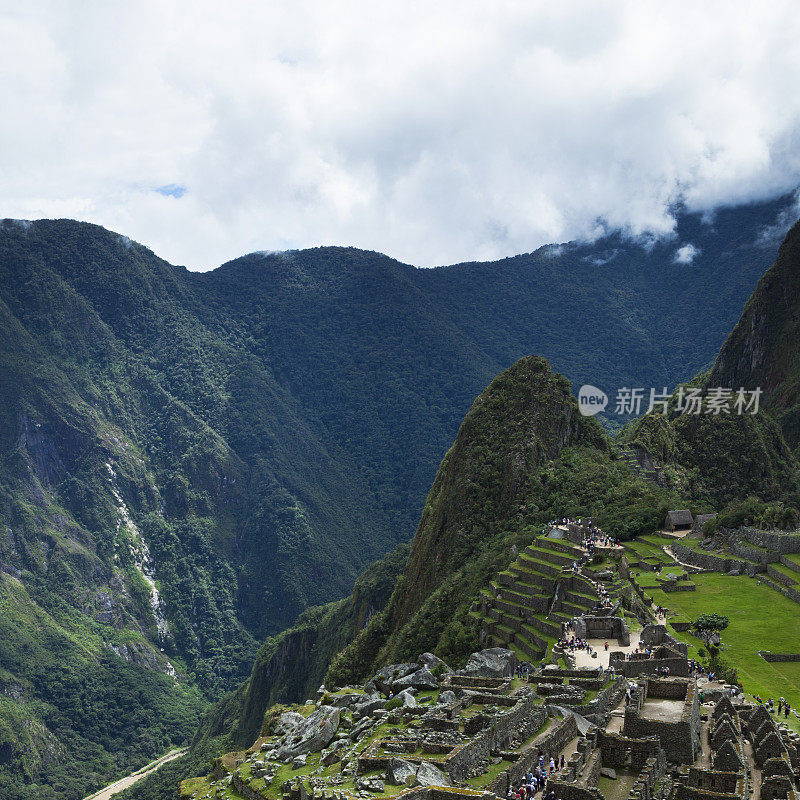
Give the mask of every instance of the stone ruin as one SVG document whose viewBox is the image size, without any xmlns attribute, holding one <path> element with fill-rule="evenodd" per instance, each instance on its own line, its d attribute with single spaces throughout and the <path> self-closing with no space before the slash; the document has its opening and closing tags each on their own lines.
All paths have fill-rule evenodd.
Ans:
<svg viewBox="0 0 800 800">
<path fill-rule="evenodd" d="M 616 639 L 619 646 L 626 647 L 630 645 L 630 637 L 628 627 L 624 619 L 619 616 L 584 614 L 575 618 L 573 622 L 573 633 L 580 639 Z"/>
<path fill-rule="evenodd" d="M 667 669 L 670 676 L 687 678 L 689 674 L 686 644 L 675 639 L 668 633 L 664 625 L 651 624 L 644 627 L 640 636 L 640 642 L 646 646 L 650 652 L 644 651 L 627 654 L 617 651 L 611 653 L 609 659 L 609 667 L 613 667 L 615 673 L 631 678 L 643 675 L 663 675 Z"/>
</svg>

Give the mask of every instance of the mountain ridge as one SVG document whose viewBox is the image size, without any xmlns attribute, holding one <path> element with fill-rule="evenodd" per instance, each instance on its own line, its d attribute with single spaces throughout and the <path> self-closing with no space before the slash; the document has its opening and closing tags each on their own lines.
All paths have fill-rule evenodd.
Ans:
<svg viewBox="0 0 800 800">
<path fill-rule="evenodd" d="M 684 362 L 699 366 L 710 360 L 732 299 L 749 293 L 763 247 L 746 249 L 786 201 L 721 213 L 717 231 L 694 217 L 686 224 L 706 254 L 694 270 L 730 278 L 703 313 L 715 323 L 703 330 L 695 305 L 704 288 L 671 263 L 675 242 L 645 250 L 612 237 L 594 246 L 551 248 L 504 262 L 428 270 L 399 265 L 387 257 L 351 249 L 297 250 L 287 271 L 286 256 L 252 256 L 212 273 L 196 273 L 169 264 L 121 235 L 76 222 L 3 223 L 0 229 L 0 322 L 5 340 L 0 383 L 0 500 L 2 580 L 14 620 L 35 614 L 53 629 L 70 634 L 60 653 L 41 652 L 42 664 L 53 655 L 81 675 L 74 646 L 84 643 L 103 666 L 99 685 L 124 670 L 126 687 L 115 700 L 123 706 L 134 701 L 136 684 L 167 680 L 163 695 L 148 689 L 143 713 L 159 720 L 162 699 L 182 708 L 183 720 L 141 740 L 129 735 L 106 752 L 101 745 L 106 705 L 91 731 L 78 732 L 79 718 L 61 713 L 54 734 L 42 672 L 8 652 L 0 654 L 2 688 L 22 696 L 0 712 L 0 723 L 24 713 L 65 746 L 59 763 L 30 759 L 13 725 L 0 726 L 0 743 L 14 754 L 0 774 L 16 791 L 24 782 L 55 786 L 62 797 L 76 797 L 123 765 L 142 762 L 185 736 L 204 701 L 236 686 L 250 671 L 259 641 L 287 629 L 303 609 L 347 595 L 362 568 L 410 536 L 435 473 L 473 399 L 503 370 L 527 352 L 555 353 L 557 367 L 577 381 L 589 374 L 602 383 L 629 380 L 640 362 L 647 368 L 640 380 L 683 375 Z M 557 470 L 567 486 L 577 469 L 601 478 L 609 466 L 573 452 Z M 661 502 L 650 498 L 618 523 L 634 530 Z M 452 648 L 473 634 L 459 628 L 448 639 Z M 715 261 L 713 242 L 732 236 Z M 505 555 L 487 552 L 486 570 Z M 689 323 L 701 334 L 683 341 Z M 75 695 L 100 688 L 82 685 Z"/>
</svg>

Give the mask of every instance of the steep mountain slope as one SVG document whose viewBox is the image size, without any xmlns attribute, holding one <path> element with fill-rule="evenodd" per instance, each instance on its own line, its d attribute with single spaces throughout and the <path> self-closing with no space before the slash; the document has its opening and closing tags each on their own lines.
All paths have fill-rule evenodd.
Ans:
<svg viewBox="0 0 800 800">
<path fill-rule="evenodd" d="M 203 276 L 166 263 L 138 244 L 94 226 L 67 221 L 4 222 L 0 231 L 0 556 L 6 614 L 13 628 L 0 652 L 0 678 L 6 699 L 0 706 L 0 779 L 31 797 L 72 797 L 187 735 L 204 697 L 216 697 L 247 675 L 258 640 L 286 628 L 304 608 L 347 594 L 362 567 L 408 538 L 437 466 L 473 397 L 502 369 L 526 352 L 545 352 L 573 378 L 612 387 L 628 382 L 661 384 L 708 363 L 732 304 L 746 296 L 771 245 L 760 236 L 789 200 L 723 212 L 712 225 L 684 214 L 678 240 L 646 249 L 612 236 L 591 246 L 567 245 L 492 264 L 418 270 L 375 254 L 340 247 L 245 257 Z M 590 469 L 597 495 L 574 495 L 573 509 L 589 508 L 612 487 L 609 456 L 593 446 L 589 460 L 570 448 L 536 480 L 545 498 L 531 519 L 566 509 L 557 489 Z M 451 609 L 464 603 L 479 574 L 455 576 L 453 563 L 429 574 L 421 556 L 413 562 L 425 592 L 398 594 L 396 630 L 420 615 Z M 358 603 L 313 613 L 300 622 L 311 637 L 324 626 L 355 635 Z M 98 709 L 91 724 L 47 682 L 53 663 L 84 682 L 63 690 Z M 661 501 L 636 497 L 620 526 L 633 532 Z M 117 714 L 141 706 L 125 735 L 110 740 L 104 732 Z M 673 264 L 675 248 L 689 236 L 702 252 L 691 266 Z M 417 640 L 401 633 L 363 640 L 399 652 Z M 500 533 L 468 528 L 463 559 Z M 458 651 L 471 632 L 454 629 L 432 644 Z M 730 280 L 706 302 L 703 286 L 724 271 Z M 305 684 L 269 680 L 268 692 L 303 692 Z M 493 545 L 478 561 L 487 569 L 506 556 Z M 716 327 L 695 324 L 701 296 Z M 307 661 L 309 675 L 320 674 L 328 652 Z M 21 733 L 23 716 L 37 732 L 37 744 Z M 172 704 L 181 719 L 165 724 L 164 706 Z M 294 641 L 288 633 L 263 665 Z M 461 587 L 442 603 L 450 579 Z M 101 702 L 91 693 L 113 686 Z"/>
<path fill-rule="evenodd" d="M 542 358 L 525 358 L 497 377 L 473 405 L 441 465 L 424 508 L 407 567 L 390 601 L 334 660 L 325 681 L 333 686 L 360 679 L 380 664 L 414 657 L 426 648 L 457 662 L 460 655 L 476 645 L 475 629 L 467 610 L 480 588 L 512 558 L 513 546 L 527 541 L 538 524 L 556 515 L 593 516 L 606 528 L 624 536 L 658 527 L 668 506 L 681 503 L 704 511 L 752 494 L 797 504 L 800 470 L 773 415 L 786 391 L 782 380 L 769 385 L 763 402 L 768 412 L 757 415 L 678 415 L 673 398 L 670 415 L 650 414 L 630 425 L 620 439 L 647 449 L 663 463 L 669 484 L 664 490 L 643 482 L 618 458 L 618 450 L 594 423 L 577 415 L 567 381 L 551 372 Z M 793 296 L 798 258 L 793 242 L 800 228 L 794 228 L 781 248 L 777 261 L 757 287 L 739 323 L 721 351 L 713 371 L 686 386 L 725 385 L 722 370 L 734 344 L 742 338 L 741 330 L 752 330 L 753 304 L 762 303 L 760 343 L 780 320 L 782 336 L 771 334 L 780 343 L 798 338 L 786 326 L 796 319 Z M 240 697 L 227 704 L 227 721 L 234 724 L 228 743 L 245 742 L 257 728 L 252 716 L 245 715 Z M 787 355 L 784 346 L 750 346 L 760 357 L 751 361 L 770 375 Z M 249 708 L 266 708 L 272 695 L 262 675 L 245 686 Z M 765 285 L 784 287 L 780 303 L 760 300 Z M 738 374 L 736 380 L 753 387 L 752 377 Z M 792 366 L 782 367 L 783 375 L 792 374 Z"/>
<path fill-rule="evenodd" d="M 388 575 L 390 563 L 376 565 L 361 578 L 351 599 L 306 616 L 299 625 L 266 643 L 246 684 L 223 701 L 204 722 L 194 746 L 201 751 L 211 737 L 217 736 L 222 749 L 248 744 L 257 734 L 268 705 L 277 700 L 300 700 L 312 693 L 322 676 L 319 657 L 311 661 L 301 645 L 311 642 L 331 665 L 324 681 L 329 687 L 359 680 L 380 664 L 414 657 L 427 649 L 458 665 L 477 645 L 477 623 L 467 612 L 488 580 L 514 559 L 515 548 L 527 544 L 544 522 L 559 514 L 596 517 L 601 523 L 628 535 L 652 529 L 670 506 L 682 500 L 634 474 L 596 420 L 580 416 L 567 379 L 552 372 L 546 359 L 525 357 L 497 376 L 473 403 L 439 469 L 427 499 L 406 566 L 395 589 L 365 626 L 330 624 L 345 609 L 358 606 L 363 592 L 358 586 L 377 570 Z M 287 676 L 312 664 L 304 685 L 288 683 Z M 159 797 L 145 786 L 131 794 L 136 798 Z M 334 639 L 337 647 L 319 648 Z M 184 769 L 192 769 L 191 757 Z"/>
<path fill-rule="evenodd" d="M 667 416 L 656 412 L 635 422 L 624 438 L 641 446 L 667 466 L 672 483 L 718 509 L 751 495 L 770 501 L 800 505 L 800 464 L 797 459 L 800 436 L 800 350 L 800 222 L 789 231 L 775 262 L 759 281 L 730 336 L 725 341 L 711 370 L 688 384 L 706 393 L 717 386 L 730 389 L 734 395 L 742 387 L 749 391 L 761 389 L 759 413 L 736 413 L 735 407 L 727 414 L 681 414 L 674 396 Z"/>
<path fill-rule="evenodd" d="M 800 444 L 800 304 L 800 222 L 792 228 L 781 246 L 776 261 L 760 280 L 745 307 L 741 318 L 725 342 L 709 377 L 709 384 L 736 388 L 743 386 L 749 389 L 763 388 L 765 406 L 775 412 L 787 441 L 795 450 Z"/>
</svg>

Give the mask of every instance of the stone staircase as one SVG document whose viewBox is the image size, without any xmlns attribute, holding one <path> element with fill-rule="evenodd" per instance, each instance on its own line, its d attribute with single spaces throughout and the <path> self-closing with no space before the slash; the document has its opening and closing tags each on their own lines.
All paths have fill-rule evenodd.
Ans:
<svg viewBox="0 0 800 800">
<path fill-rule="evenodd" d="M 481 622 L 484 646 L 507 647 L 515 651 L 520 659 L 533 662 L 543 660 L 552 644 L 561 636 L 563 623 L 595 606 L 598 601 L 598 595 L 592 582 L 585 577 L 572 571 L 572 561 L 582 562 L 582 550 L 567 541 L 540 537 L 522 551 L 508 569 L 498 574 L 481 596 L 479 609 L 474 612 Z"/>
<path fill-rule="evenodd" d="M 630 467 L 632 471 L 646 479 L 660 486 L 665 486 L 665 478 L 661 466 L 642 448 L 629 445 L 620 446 L 620 459 Z"/>
</svg>

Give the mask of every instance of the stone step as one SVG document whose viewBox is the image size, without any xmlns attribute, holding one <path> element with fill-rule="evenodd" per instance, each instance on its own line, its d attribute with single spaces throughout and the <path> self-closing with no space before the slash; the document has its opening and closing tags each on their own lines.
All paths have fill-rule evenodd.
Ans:
<svg viewBox="0 0 800 800">
<path fill-rule="evenodd" d="M 536 616 L 531 616 L 520 626 L 523 631 L 527 628 L 532 628 L 550 637 L 557 639 L 561 636 L 561 629 L 559 624 L 547 620 Z"/>
<path fill-rule="evenodd" d="M 562 601 L 558 610 L 568 619 L 575 616 L 579 616 L 585 612 L 586 608 L 587 607 L 574 605 L 574 604 Z"/>
<path fill-rule="evenodd" d="M 553 578 L 558 578 L 561 573 L 561 568 L 553 564 L 527 555 L 523 552 L 515 563 L 524 569 L 529 569 Z"/>
<path fill-rule="evenodd" d="M 598 599 L 596 595 L 590 595 L 570 590 L 565 591 L 564 599 L 568 602 L 571 603 L 584 609 L 592 607 L 596 604 Z"/>
<path fill-rule="evenodd" d="M 497 622 L 491 621 L 486 627 L 489 633 L 500 639 L 506 643 L 510 642 L 514 637 L 517 632 L 514 630 Z"/>
<path fill-rule="evenodd" d="M 800 563 L 794 561 L 785 555 L 780 555 L 779 558 L 780 563 L 786 567 L 796 572 L 800 573 Z"/>
<path fill-rule="evenodd" d="M 551 598 L 544 594 L 524 594 L 505 587 L 499 587 L 496 591 L 499 595 L 501 599 L 514 604 L 528 608 L 534 611 L 542 612 L 547 610 L 551 602 Z"/>
<path fill-rule="evenodd" d="M 508 586 L 514 591 L 534 596 L 539 595 L 544 595 L 551 599 L 557 583 L 556 579 L 551 578 L 541 575 L 533 575 L 523 570 L 513 573 L 513 579 Z"/>
<path fill-rule="evenodd" d="M 541 608 L 534 608 L 529 605 L 525 605 L 507 600 L 503 598 L 495 598 L 487 598 L 487 603 L 488 607 L 497 609 L 502 613 L 509 614 L 520 619 L 526 619 L 530 616 L 537 614 L 547 613 L 549 606 L 545 603 L 549 602 L 549 598 L 542 598 L 543 602 Z"/>
<path fill-rule="evenodd" d="M 514 643 L 521 651 L 525 653 L 527 657 L 533 661 L 538 661 L 545 657 L 546 651 L 546 647 L 538 647 L 532 644 L 518 634 L 515 637 Z"/>
<path fill-rule="evenodd" d="M 562 540 L 550 539 L 546 537 L 539 537 L 533 544 L 544 548 L 561 552 L 569 556 L 573 559 L 580 556 L 582 552 L 580 548 L 569 542 Z"/>
<path fill-rule="evenodd" d="M 540 547 L 535 545 L 529 545 L 523 552 L 535 559 L 560 566 L 567 565 L 571 565 L 575 559 L 564 553 L 557 553 Z"/>
</svg>

